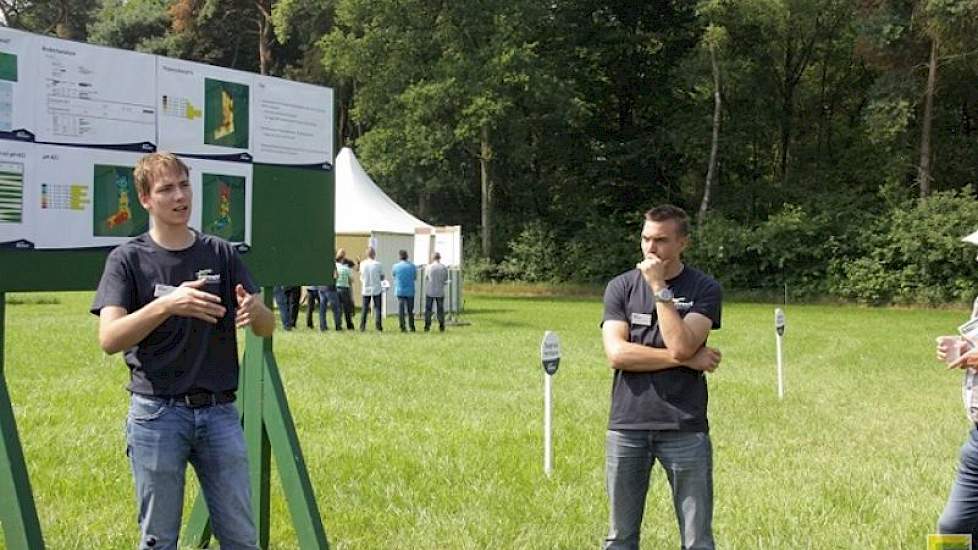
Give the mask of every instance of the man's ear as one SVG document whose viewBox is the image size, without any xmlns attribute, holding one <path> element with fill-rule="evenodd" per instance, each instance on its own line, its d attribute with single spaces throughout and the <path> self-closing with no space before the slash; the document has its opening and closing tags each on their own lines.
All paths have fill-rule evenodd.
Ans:
<svg viewBox="0 0 978 550">
<path fill-rule="evenodd" d="M 141 193 L 137 193 L 138 200 L 140 204 L 144 209 L 148 211 L 148 196 L 144 195 Z"/>
</svg>

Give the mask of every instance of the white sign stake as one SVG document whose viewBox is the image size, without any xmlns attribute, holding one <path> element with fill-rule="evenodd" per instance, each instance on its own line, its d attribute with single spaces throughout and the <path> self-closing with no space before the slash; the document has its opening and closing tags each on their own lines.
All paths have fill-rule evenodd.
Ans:
<svg viewBox="0 0 978 550">
<path fill-rule="evenodd" d="M 777 364 L 777 372 L 778 394 L 779 399 L 783 399 L 784 395 L 783 364 L 783 337 L 785 329 L 785 316 L 782 309 L 776 307 L 775 314 L 776 344 Z"/>
<path fill-rule="evenodd" d="M 552 474 L 553 466 L 552 421 L 552 379 L 558 368 L 560 360 L 560 343 L 558 335 L 551 331 L 546 331 L 541 343 L 540 354 L 544 372 L 544 472 L 548 477 Z"/>
</svg>

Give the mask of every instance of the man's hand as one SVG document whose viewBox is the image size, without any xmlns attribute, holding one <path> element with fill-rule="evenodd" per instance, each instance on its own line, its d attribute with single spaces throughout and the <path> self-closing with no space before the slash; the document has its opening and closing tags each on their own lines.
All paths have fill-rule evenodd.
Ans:
<svg viewBox="0 0 978 550">
<path fill-rule="evenodd" d="M 715 371 L 719 366 L 722 356 L 721 352 L 715 348 L 711 348 L 707 346 L 703 346 L 688 360 L 683 363 L 683 365 L 695 370 L 711 373 Z"/>
<path fill-rule="evenodd" d="M 948 364 L 948 369 L 963 368 L 978 365 L 978 350 L 974 350 L 968 341 L 958 336 L 941 336 L 936 339 L 936 358 L 940 361 Z"/>
<path fill-rule="evenodd" d="M 235 287 L 235 292 L 238 305 L 236 315 L 236 327 L 239 328 L 245 327 L 250 325 L 258 311 L 258 307 L 260 303 L 256 296 L 248 293 L 240 283 Z"/>
<path fill-rule="evenodd" d="M 657 291 L 666 286 L 665 281 L 665 262 L 653 254 L 648 254 L 644 260 L 636 264 L 636 268 L 642 273 L 643 277 L 652 288 Z"/>
<path fill-rule="evenodd" d="M 193 317 L 214 324 L 225 315 L 226 309 L 221 303 L 221 298 L 217 295 L 201 290 L 206 283 L 205 278 L 192 281 L 186 281 L 170 293 L 159 299 L 165 307 L 166 312 L 170 315 Z"/>
</svg>

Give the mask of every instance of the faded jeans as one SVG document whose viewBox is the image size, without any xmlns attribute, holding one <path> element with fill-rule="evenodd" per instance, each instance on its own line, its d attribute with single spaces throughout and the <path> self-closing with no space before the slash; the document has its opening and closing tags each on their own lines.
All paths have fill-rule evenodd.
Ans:
<svg viewBox="0 0 978 550">
<path fill-rule="evenodd" d="M 947 534 L 972 534 L 974 538 L 978 538 L 978 430 L 972 428 L 966 441 L 961 449 L 957 473 L 946 504 L 937 526 L 938 533 Z"/>
<path fill-rule="evenodd" d="M 184 497 L 185 470 L 188 462 L 193 465 L 205 498 L 214 534 L 223 550 L 257 550 L 257 535 L 251 508 L 249 475 L 246 448 L 237 410 L 233 403 L 194 408 L 164 400 L 133 394 L 126 424 L 127 453 L 129 457 L 135 483 L 140 531 L 139 550 L 168 550 L 177 548 Z"/>
<path fill-rule="evenodd" d="M 713 550 L 712 519 L 713 500 L 712 449 L 709 434 L 702 432 L 656 431 L 642 430 L 608 430 L 606 437 L 606 487 L 610 503 L 610 529 L 604 545 L 604 549 L 638 549 L 646 497 L 649 486 L 651 470 L 656 460 L 662 465 L 669 482 L 680 534 L 682 550 Z"/>
</svg>

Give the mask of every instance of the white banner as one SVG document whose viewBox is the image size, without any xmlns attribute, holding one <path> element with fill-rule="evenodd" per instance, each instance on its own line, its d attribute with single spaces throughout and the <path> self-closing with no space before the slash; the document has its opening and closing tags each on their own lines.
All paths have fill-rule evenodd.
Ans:
<svg viewBox="0 0 978 550">
<path fill-rule="evenodd" d="M 118 245 L 148 230 L 150 217 L 140 204 L 133 177 L 133 168 L 142 153 L 43 145 L 36 145 L 35 175 L 29 179 L 29 186 L 39 186 L 38 203 L 33 205 L 37 213 L 34 228 L 34 241 L 37 248 L 74 248 Z"/>
<path fill-rule="evenodd" d="M 190 169 L 190 180 L 193 192 L 193 202 L 191 217 L 191 226 L 206 234 L 218 236 L 232 243 L 251 244 L 252 182 L 252 167 L 251 163 L 233 162 L 223 162 L 190 158 L 183 158 Z"/>
<path fill-rule="evenodd" d="M 36 88 L 35 57 L 39 37 L 26 33 L 12 30 L 6 27 L 0 27 L 0 132 L 9 132 L 19 130 L 35 132 L 34 115 L 37 93 Z"/>
<path fill-rule="evenodd" d="M 18 141 L 0 140 L 0 244 L 23 240 L 32 242 L 34 238 L 34 221 L 36 210 L 33 205 L 39 204 L 39 197 L 35 195 L 39 187 L 31 184 L 34 170 L 34 148 L 32 144 Z"/>
<path fill-rule="evenodd" d="M 154 99 L 156 84 L 155 56 L 45 37 L 39 37 L 37 41 L 37 97 L 32 98 L 36 105 L 36 141 L 69 144 L 102 145 L 156 143 L 157 137 Z"/>
<path fill-rule="evenodd" d="M 331 89 L 264 76 L 256 76 L 254 81 L 252 131 L 254 142 L 252 149 L 255 162 L 294 165 L 333 164 L 333 94 Z"/>
<path fill-rule="evenodd" d="M 180 154 L 224 156 L 251 152 L 250 111 L 254 74 L 196 63 L 157 57 L 157 99 L 160 149 Z"/>
</svg>

